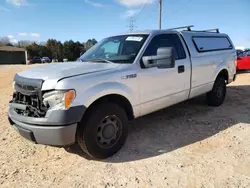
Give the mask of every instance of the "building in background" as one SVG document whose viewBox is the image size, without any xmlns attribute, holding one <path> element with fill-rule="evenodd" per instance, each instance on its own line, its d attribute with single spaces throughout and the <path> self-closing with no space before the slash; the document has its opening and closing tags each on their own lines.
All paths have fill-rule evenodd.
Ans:
<svg viewBox="0 0 250 188">
<path fill-rule="evenodd" d="M 26 64 L 27 62 L 27 51 L 23 48 L 19 48 L 11 46 L 0 46 L 0 65 L 7 64 Z"/>
</svg>

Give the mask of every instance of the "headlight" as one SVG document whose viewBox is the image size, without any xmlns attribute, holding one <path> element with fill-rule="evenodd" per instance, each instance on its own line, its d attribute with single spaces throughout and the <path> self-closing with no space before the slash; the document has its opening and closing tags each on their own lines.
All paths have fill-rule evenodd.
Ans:
<svg viewBox="0 0 250 188">
<path fill-rule="evenodd" d="M 52 91 L 44 94 L 43 97 L 43 102 L 45 106 L 49 106 L 49 108 L 55 108 L 64 109 L 68 109 L 72 103 L 75 98 L 75 91 L 73 90 L 63 91 L 59 91 L 59 90 L 57 91 Z"/>
</svg>

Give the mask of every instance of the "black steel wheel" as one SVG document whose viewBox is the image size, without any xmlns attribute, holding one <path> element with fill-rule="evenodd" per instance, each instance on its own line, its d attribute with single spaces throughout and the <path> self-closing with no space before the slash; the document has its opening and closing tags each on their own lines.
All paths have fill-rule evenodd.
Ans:
<svg viewBox="0 0 250 188">
<path fill-rule="evenodd" d="M 118 105 L 110 103 L 106 103 L 104 104 L 100 104 L 91 108 L 84 117 L 87 117 L 78 125 L 77 134 L 77 140 L 82 150 L 91 157 L 97 159 L 104 159 L 111 156 L 120 150 L 126 140 L 128 132 L 127 121 L 127 116 L 124 110 Z"/>
<path fill-rule="evenodd" d="M 213 106 L 220 106 L 224 101 L 226 94 L 226 82 L 224 78 L 222 77 L 218 77 L 215 82 L 213 87 L 212 91 L 208 92 L 207 95 L 207 101 L 208 105 Z"/>
<path fill-rule="evenodd" d="M 122 124 L 121 126 L 121 121 L 118 117 L 114 115 L 111 115 L 106 117 L 98 124 L 97 129 L 97 143 L 101 146 L 99 147 L 107 148 L 112 147 L 117 141 L 121 135 L 121 130 Z"/>
</svg>

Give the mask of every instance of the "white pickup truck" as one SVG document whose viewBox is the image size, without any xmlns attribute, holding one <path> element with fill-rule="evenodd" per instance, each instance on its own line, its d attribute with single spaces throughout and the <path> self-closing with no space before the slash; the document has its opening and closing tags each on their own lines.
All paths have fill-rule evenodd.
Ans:
<svg viewBox="0 0 250 188">
<path fill-rule="evenodd" d="M 15 91 L 9 105 L 9 122 L 24 137 L 36 143 L 42 144 L 63 146 L 72 144 L 77 141 L 84 152 L 96 159 L 103 159 L 111 156 L 119 150 L 125 142 L 128 132 L 128 120 L 139 117 L 200 95 L 206 94 L 208 104 L 212 106 L 219 106 L 223 103 L 226 93 L 226 85 L 235 80 L 236 72 L 236 51 L 232 42 L 228 36 L 217 31 L 194 31 L 188 26 L 186 30 L 178 31 L 182 28 L 136 32 L 111 36 L 101 41 L 84 54 L 75 62 L 52 64 L 35 67 L 16 74 L 13 83 Z"/>
</svg>

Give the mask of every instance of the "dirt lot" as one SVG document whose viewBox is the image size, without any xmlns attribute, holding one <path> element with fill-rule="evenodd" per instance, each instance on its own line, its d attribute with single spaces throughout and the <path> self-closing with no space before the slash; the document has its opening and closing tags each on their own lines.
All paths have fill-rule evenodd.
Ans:
<svg viewBox="0 0 250 188">
<path fill-rule="evenodd" d="M 8 103 L 12 93 L 12 80 L 15 73 L 27 68 L 27 66 L 0 66 L 0 166 L 0 187 L 126 187 L 221 187 L 250 187 L 250 74 L 240 74 L 236 82 L 228 86 L 228 94 L 224 105 L 217 108 L 207 107 L 203 96 L 138 119 L 131 122 L 129 138 L 121 151 L 113 157 L 103 161 L 92 161 L 85 158 L 77 145 L 67 148 L 59 148 L 34 144 L 20 137 L 10 125 L 7 120 L 7 111 Z"/>
</svg>

